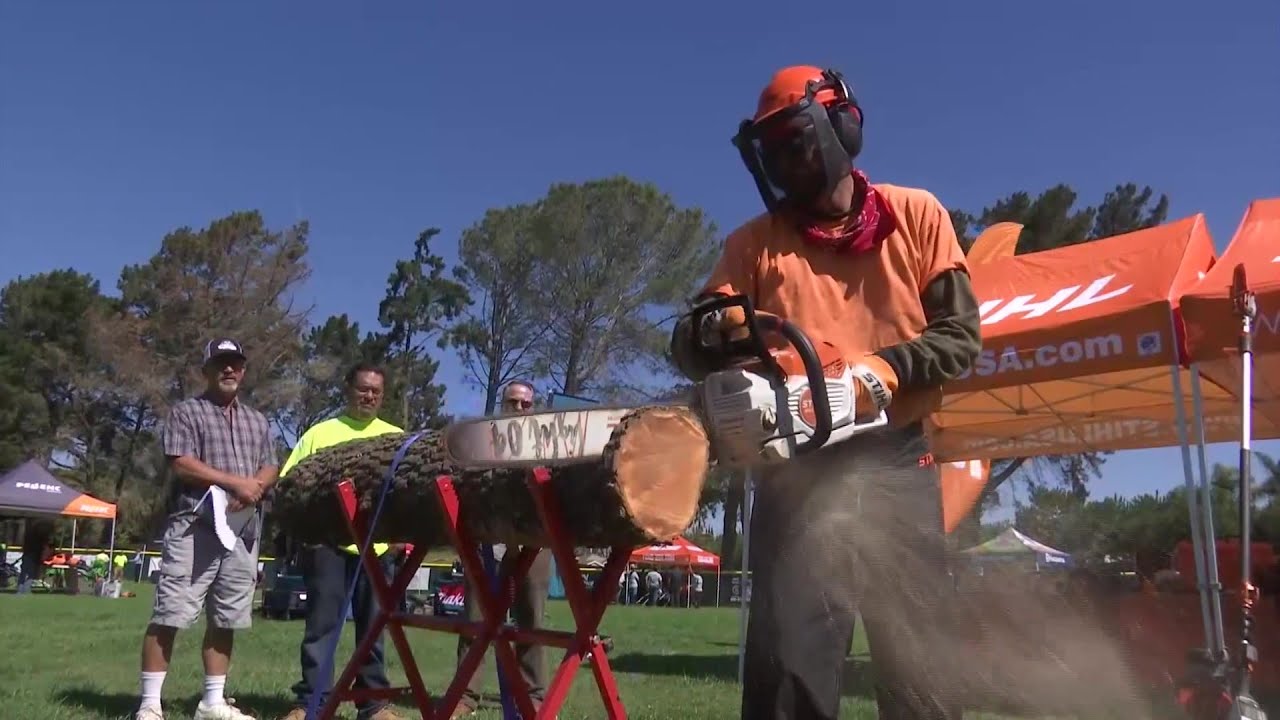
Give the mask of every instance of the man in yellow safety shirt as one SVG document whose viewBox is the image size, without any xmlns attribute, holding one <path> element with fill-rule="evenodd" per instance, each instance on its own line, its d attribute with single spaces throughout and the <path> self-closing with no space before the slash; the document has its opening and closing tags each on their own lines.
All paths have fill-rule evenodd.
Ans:
<svg viewBox="0 0 1280 720">
<path fill-rule="evenodd" d="M 334 646 L 334 633 L 341 633 L 345 621 L 344 610 L 348 583 L 359 563 L 359 546 L 352 544 L 340 549 L 321 545 L 308 546 L 301 552 L 300 563 L 306 588 L 308 609 L 300 650 L 301 680 L 291 688 L 298 704 L 282 720 L 305 720 L 306 706 L 314 689 L 318 688 L 325 697 L 333 684 L 333 663 L 329 664 L 328 677 L 321 677 L 328 656 Z M 314 425 L 303 433 L 279 473 L 283 476 L 302 459 L 323 448 L 357 439 L 402 432 L 401 428 L 377 418 L 382 405 L 385 382 L 385 372 L 374 365 L 360 364 L 351 369 L 345 377 L 346 406 L 342 414 Z M 356 644 L 362 640 L 377 611 L 376 600 L 367 579 L 360 577 L 352 599 L 352 608 L 356 629 Z M 385 671 L 383 645 L 381 637 L 356 677 L 355 686 L 363 688 L 386 688 L 390 686 Z M 403 720 L 381 701 L 368 701 L 358 705 L 358 720 Z M 392 560 L 403 548 L 378 542 L 374 547 L 389 572 Z"/>
</svg>

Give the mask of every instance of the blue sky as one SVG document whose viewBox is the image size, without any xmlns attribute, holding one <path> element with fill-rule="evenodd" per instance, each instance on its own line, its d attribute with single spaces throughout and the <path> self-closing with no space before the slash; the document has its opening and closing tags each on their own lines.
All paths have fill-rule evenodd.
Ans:
<svg viewBox="0 0 1280 720">
<path fill-rule="evenodd" d="M 437 249 L 451 259 L 457 234 L 490 207 L 535 199 L 553 182 L 622 174 L 655 182 L 683 205 L 703 206 L 724 231 L 758 211 L 760 202 L 728 139 L 774 68 L 799 62 L 837 66 L 849 77 L 867 113 L 867 148 L 860 162 L 874 179 L 929 188 L 948 206 L 975 210 L 1010 192 L 1068 182 L 1090 203 L 1119 181 L 1147 183 L 1171 195 L 1173 218 L 1203 211 L 1221 250 L 1251 198 L 1280 195 L 1280 43 L 1280 5 L 1267 0 L 1038 3 L 790 3 L 744 0 L 736 3 L 298 2 L 2 2 L 0 13 L 0 281 L 67 265 L 94 273 L 111 292 L 121 265 L 146 260 L 167 230 L 186 224 L 198 227 L 234 209 L 259 208 L 277 227 L 301 218 L 311 221 L 313 277 L 304 294 L 317 320 L 344 311 L 371 326 L 393 262 L 408 253 L 419 230 L 432 225 L 444 230 Z M 1177 450 L 1120 453 L 1110 460 L 1095 494 L 1144 492 L 1172 487 L 1181 475 Z M 483 405 L 450 356 L 442 359 L 449 411 L 469 415 Z M 1234 461 L 1234 446 L 1214 447 L 1210 461 Z M 1280 455 L 1280 443 L 1259 447 Z"/>
</svg>

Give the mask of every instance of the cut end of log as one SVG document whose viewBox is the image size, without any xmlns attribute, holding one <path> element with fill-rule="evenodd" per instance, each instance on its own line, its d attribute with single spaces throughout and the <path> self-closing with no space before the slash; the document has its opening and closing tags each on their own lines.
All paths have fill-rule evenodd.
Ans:
<svg viewBox="0 0 1280 720">
<path fill-rule="evenodd" d="M 710 448 L 708 435 L 700 420 L 689 407 L 650 407 L 625 419 L 615 437 L 620 438 L 612 462 L 621 501 L 636 526 L 656 539 L 669 540 L 679 536 L 693 521 L 709 464 Z"/>
</svg>

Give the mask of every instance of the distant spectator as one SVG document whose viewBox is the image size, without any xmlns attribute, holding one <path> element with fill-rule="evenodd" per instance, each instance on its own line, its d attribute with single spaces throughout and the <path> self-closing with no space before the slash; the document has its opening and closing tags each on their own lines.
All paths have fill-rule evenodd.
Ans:
<svg viewBox="0 0 1280 720">
<path fill-rule="evenodd" d="M 525 577 L 518 582 L 510 612 L 519 628 L 529 630 L 541 629 L 551 580 L 552 564 L 551 552 L 544 548 L 536 556 Z M 529 695 L 535 709 L 539 708 L 544 700 L 548 679 L 544 647 L 536 644 L 516 643 L 515 652 L 520 672 L 529 690 Z M 502 415 L 526 412 L 535 406 L 534 388 L 526 382 L 516 380 L 504 387 L 501 406 Z M 456 719 L 474 714 L 480 702 L 479 685 L 481 674 L 475 673 L 451 718 Z M 479 621 L 483 618 L 473 589 L 469 582 L 464 597 L 464 611 L 468 620 Z M 456 653 L 457 663 L 461 663 L 470 647 L 472 639 L 459 635 Z"/>
<path fill-rule="evenodd" d="M 639 588 L 640 576 L 635 564 L 630 564 L 626 574 L 627 596 L 627 604 L 634 604 L 637 600 L 639 596 Z"/>
<path fill-rule="evenodd" d="M 50 554 L 53 529 L 52 522 L 41 520 L 27 520 L 22 547 L 22 555 L 19 578 L 18 594 L 30 593 L 34 582 L 42 578 L 45 570 L 44 561 Z"/>
<path fill-rule="evenodd" d="M 661 573 L 655 568 L 650 568 L 645 577 L 647 590 L 646 594 L 647 602 L 652 606 L 657 606 L 662 596 L 663 580 Z"/>
</svg>

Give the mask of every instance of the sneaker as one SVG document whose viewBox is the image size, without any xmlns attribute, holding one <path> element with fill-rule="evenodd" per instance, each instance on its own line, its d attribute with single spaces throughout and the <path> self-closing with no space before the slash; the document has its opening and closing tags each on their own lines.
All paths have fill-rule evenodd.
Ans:
<svg viewBox="0 0 1280 720">
<path fill-rule="evenodd" d="M 242 712 L 229 702 L 213 706 L 206 706 L 202 700 L 197 707 L 193 720 L 255 720 L 252 716 Z"/>
<path fill-rule="evenodd" d="M 397 713 L 388 707 L 383 707 L 368 717 L 368 720 L 407 720 L 407 718 Z"/>
<path fill-rule="evenodd" d="M 134 720 L 165 720 L 163 712 L 161 708 L 157 706 L 147 706 L 139 709 L 134 716 Z"/>
</svg>

